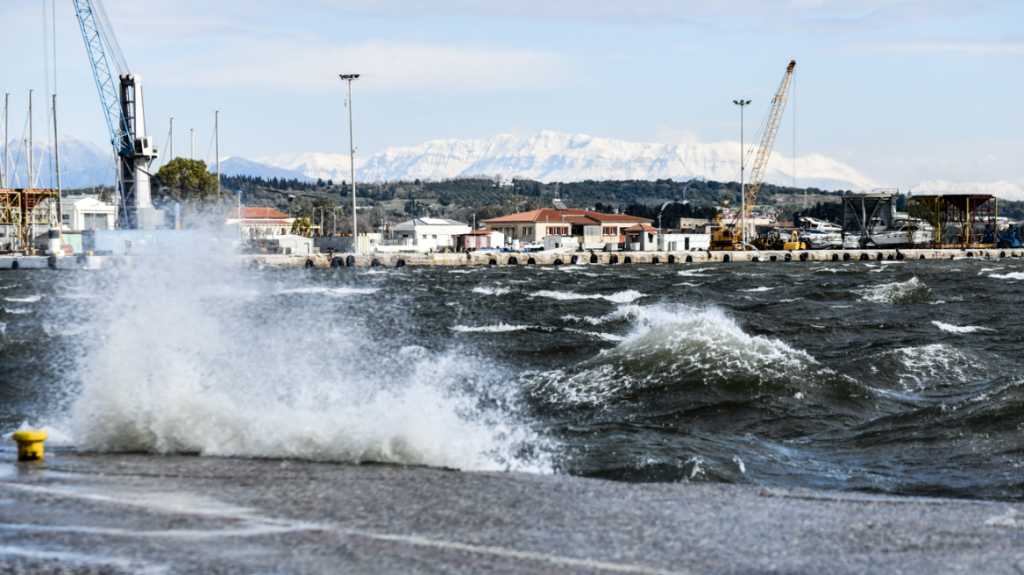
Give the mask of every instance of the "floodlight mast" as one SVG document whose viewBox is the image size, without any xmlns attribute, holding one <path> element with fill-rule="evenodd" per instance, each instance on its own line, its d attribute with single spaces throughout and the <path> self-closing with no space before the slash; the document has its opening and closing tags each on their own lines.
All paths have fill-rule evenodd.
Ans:
<svg viewBox="0 0 1024 575">
<path fill-rule="evenodd" d="M 353 252 L 359 253 L 357 218 L 356 191 L 356 187 L 354 165 L 354 155 L 356 149 L 354 145 L 354 133 L 352 103 L 352 81 L 359 78 L 361 74 L 339 74 L 340 78 L 347 83 L 347 99 L 346 103 L 349 110 L 350 130 L 350 167 L 352 194 L 352 206 L 353 212 L 352 216 L 353 228 Z"/>
<path fill-rule="evenodd" d="M 733 103 L 740 106 L 741 114 L 741 204 L 741 233 L 740 238 L 743 243 L 746 238 L 745 215 L 746 217 L 746 201 L 744 173 L 745 172 L 744 157 L 744 143 L 743 141 L 744 123 L 743 119 L 745 106 L 750 104 L 752 100 L 734 100 Z"/>
</svg>

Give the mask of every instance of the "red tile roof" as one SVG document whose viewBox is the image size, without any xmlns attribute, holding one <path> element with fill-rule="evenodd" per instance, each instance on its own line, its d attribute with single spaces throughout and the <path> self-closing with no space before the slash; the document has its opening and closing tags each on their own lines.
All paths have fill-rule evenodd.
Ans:
<svg viewBox="0 0 1024 575">
<path fill-rule="evenodd" d="M 647 232 L 658 232 L 659 230 L 648 224 L 637 224 L 626 229 L 625 231 L 626 233 L 646 231 Z"/>
<path fill-rule="evenodd" d="M 243 219 L 288 219 L 291 217 L 273 208 L 259 207 L 243 207 L 242 210 Z M 238 208 L 235 208 L 228 214 L 227 219 L 238 219 Z"/>
<path fill-rule="evenodd" d="M 649 219 L 621 214 L 607 214 L 578 209 L 559 210 L 548 208 L 541 209 L 485 220 L 486 224 L 545 222 L 558 223 L 565 222 L 580 225 L 589 225 L 609 223 L 648 223 L 654 221 Z"/>
</svg>

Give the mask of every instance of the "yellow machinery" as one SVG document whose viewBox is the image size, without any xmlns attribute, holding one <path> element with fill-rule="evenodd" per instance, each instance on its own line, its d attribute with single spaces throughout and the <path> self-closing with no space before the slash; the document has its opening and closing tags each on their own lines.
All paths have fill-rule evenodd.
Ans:
<svg viewBox="0 0 1024 575">
<path fill-rule="evenodd" d="M 792 76 L 795 66 L 795 61 L 790 61 L 781 83 L 774 97 L 764 129 L 760 145 L 751 172 L 751 177 L 743 192 L 744 198 L 744 207 L 748 209 L 755 205 L 782 117 L 788 97 Z M 741 225 L 735 224 L 727 228 L 722 222 L 721 213 L 716 219 L 716 228 L 712 232 L 710 250 L 742 250 L 744 241 Z"/>
<path fill-rule="evenodd" d="M 758 249 L 774 251 L 789 250 L 802 250 L 807 249 L 805 243 L 799 240 L 799 233 L 795 230 L 790 232 L 788 240 L 784 237 L 780 231 L 775 230 L 760 235 L 752 242 Z"/>
</svg>

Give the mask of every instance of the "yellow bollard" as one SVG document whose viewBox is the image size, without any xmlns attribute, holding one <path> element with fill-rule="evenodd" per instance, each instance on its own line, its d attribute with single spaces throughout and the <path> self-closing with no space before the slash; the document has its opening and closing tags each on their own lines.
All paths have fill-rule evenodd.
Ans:
<svg viewBox="0 0 1024 575">
<path fill-rule="evenodd" d="M 44 441 L 47 437 L 47 432 L 40 430 L 31 430 L 29 431 L 20 431 L 13 434 L 13 438 L 18 444 L 18 460 L 25 462 L 42 462 L 44 455 Z"/>
</svg>

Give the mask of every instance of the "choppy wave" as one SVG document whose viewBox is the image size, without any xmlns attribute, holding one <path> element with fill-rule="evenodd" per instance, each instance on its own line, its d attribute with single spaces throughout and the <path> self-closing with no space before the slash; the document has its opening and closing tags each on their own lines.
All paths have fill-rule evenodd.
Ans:
<svg viewBox="0 0 1024 575">
<path fill-rule="evenodd" d="M 991 274 L 987 277 L 999 279 L 1020 280 L 1024 280 L 1024 272 L 1012 272 L 1004 274 Z"/>
<path fill-rule="evenodd" d="M 813 357 L 778 340 L 746 334 L 731 316 L 720 309 L 669 308 L 631 305 L 619 313 L 632 316 L 637 322 L 636 328 L 616 347 L 568 369 L 547 372 L 539 376 L 537 393 L 550 394 L 562 401 L 581 404 L 600 404 L 638 391 L 656 389 L 698 392 L 712 388 L 715 395 L 728 396 L 787 390 L 789 396 L 799 388 L 805 392 L 834 377 L 834 373 L 818 364 Z"/>
<path fill-rule="evenodd" d="M 980 331 L 987 331 L 987 328 L 975 326 L 958 326 L 941 322 L 942 321 L 932 321 L 931 323 L 943 331 L 957 334 L 972 333 Z"/>
<path fill-rule="evenodd" d="M 531 329 L 535 326 L 527 325 L 512 325 L 500 323 L 495 325 L 481 326 L 466 326 L 458 325 L 451 327 L 452 331 L 470 333 L 495 333 L 519 331 Z"/>
<path fill-rule="evenodd" d="M 27 314 L 32 312 L 32 310 L 20 308 L 9 308 L 0 306 L 0 310 L 1 308 L 5 313 L 12 314 Z"/>
<path fill-rule="evenodd" d="M 531 294 L 535 297 L 543 297 L 553 299 L 566 301 L 571 300 L 604 299 L 611 302 L 618 303 L 629 303 L 646 295 L 634 290 L 627 290 L 608 295 L 598 294 L 581 294 L 572 292 L 568 292 L 549 290 L 542 290 Z"/>
<path fill-rule="evenodd" d="M 931 289 L 915 277 L 903 282 L 895 282 L 864 288 L 856 291 L 864 301 L 894 305 L 922 302 L 931 297 Z"/>
<path fill-rule="evenodd" d="M 4 299 L 9 302 L 18 303 L 34 303 L 39 301 L 44 297 L 41 295 L 31 295 L 33 296 L 19 297 L 5 297 Z"/>
<path fill-rule="evenodd" d="M 376 293 L 380 288 L 360 288 L 338 287 L 303 287 L 287 289 L 277 292 L 280 295 L 323 295 L 339 297 L 350 295 L 366 295 Z M 216 291 L 224 291 L 222 290 L 213 290 Z"/>
<path fill-rule="evenodd" d="M 512 290 L 508 288 L 485 286 L 477 286 L 472 289 L 472 292 L 487 295 L 502 295 L 510 293 Z"/>
</svg>

